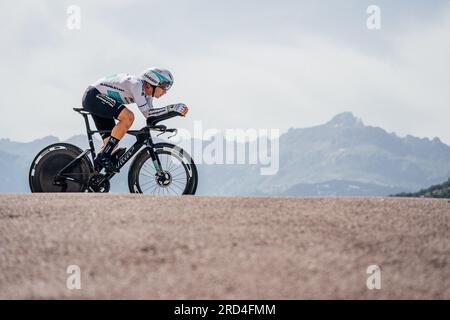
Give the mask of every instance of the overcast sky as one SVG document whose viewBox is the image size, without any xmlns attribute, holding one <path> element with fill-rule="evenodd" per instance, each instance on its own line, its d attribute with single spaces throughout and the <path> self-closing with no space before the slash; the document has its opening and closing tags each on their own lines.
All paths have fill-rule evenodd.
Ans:
<svg viewBox="0 0 450 320">
<path fill-rule="evenodd" d="M 204 128 L 230 129 L 234 128 L 277 129 L 284 133 L 291 127 L 306 127 L 323 123 L 339 112 L 351 111 L 367 124 L 382 127 L 401 136 L 438 137 L 450 145 L 450 1 L 367 1 L 363 0 L 279 1 L 159 1 L 76 1 L 15 1 L 0 2 L 1 73 L 0 86 L 2 90 L 0 126 L 0 137 L 26 142 L 52 134 L 64 139 L 84 131 L 83 119 L 70 108 L 80 106 L 84 89 L 100 77 L 121 72 L 134 74 L 149 66 L 162 66 L 172 70 L 176 80 L 174 87 L 164 98 L 156 101 L 155 106 L 184 101 L 191 109 L 186 119 L 171 120 L 171 124 L 190 129 L 194 120 L 202 120 Z M 381 8 L 381 30 L 368 30 L 366 9 L 373 3 Z M 81 10 L 81 30 L 69 30 L 66 25 L 68 5 L 78 5 Z M 134 127 L 141 127 L 145 122 L 137 107 L 131 106 L 137 116 Z"/>
</svg>

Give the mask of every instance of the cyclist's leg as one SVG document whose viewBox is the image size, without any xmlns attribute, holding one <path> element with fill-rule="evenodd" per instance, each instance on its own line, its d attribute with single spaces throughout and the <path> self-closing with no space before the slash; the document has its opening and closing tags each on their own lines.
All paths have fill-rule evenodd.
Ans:
<svg viewBox="0 0 450 320">
<path fill-rule="evenodd" d="M 112 130 L 111 135 L 102 135 L 103 141 L 103 145 L 96 159 L 99 162 L 109 170 L 114 169 L 110 157 L 112 152 L 117 146 L 120 140 L 131 126 L 134 120 L 134 114 L 123 105 L 110 97 L 100 93 L 96 88 L 89 87 L 83 98 L 83 108 L 87 110 L 92 114 L 98 130 Z M 120 120 L 116 125 L 114 119 Z M 100 117 L 106 120 L 99 120 Z"/>
<path fill-rule="evenodd" d="M 115 126 L 111 135 L 119 140 L 124 136 L 126 132 L 131 126 L 134 120 L 134 114 L 122 104 L 108 96 L 100 93 L 97 89 L 90 87 L 83 98 L 83 108 L 85 109 L 95 116 L 107 119 L 111 119 L 111 122 L 107 123 L 106 127 L 110 127 L 114 120 L 112 119 L 117 119 L 119 122 Z M 103 140 L 109 136 L 102 136 Z M 105 127 L 101 122 L 100 127 Z M 101 130 L 98 126 L 96 122 L 97 129 Z"/>
<path fill-rule="evenodd" d="M 102 136 L 103 143 L 98 152 L 98 153 L 101 152 L 106 145 L 111 135 L 111 131 L 112 131 L 116 125 L 115 119 L 111 119 L 103 118 L 93 114 L 91 114 L 92 117 L 96 126 L 97 130 L 102 131 L 110 131 L 110 132 L 101 133 L 101 138 Z"/>
<path fill-rule="evenodd" d="M 119 141 L 121 140 L 131 126 L 134 120 L 134 114 L 128 108 L 124 108 L 118 117 L 118 123 L 116 124 L 113 119 L 106 119 L 95 116 L 94 120 L 99 131 L 100 130 L 108 130 L 112 132 L 103 134 L 102 133 L 103 143 L 98 152 L 101 153 L 108 144 L 111 135 Z M 111 154 L 118 148 L 118 143 L 112 147 Z M 95 117 L 96 118 L 101 120 L 96 121 Z M 96 123 L 99 122 L 99 125 Z M 111 123 L 108 122 L 111 121 Z"/>
<path fill-rule="evenodd" d="M 116 125 L 112 131 L 111 135 L 119 140 L 123 138 L 123 137 L 134 122 L 134 113 L 125 107 L 119 114 L 117 118 L 119 121 Z"/>
<path fill-rule="evenodd" d="M 92 114 L 102 118 L 108 119 L 112 119 L 117 118 L 117 115 L 126 107 L 112 98 L 100 93 L 95 87 L 89 87 L 84 95 L 82 102 L 83 108 L 88 111 Z"/>
</svg>

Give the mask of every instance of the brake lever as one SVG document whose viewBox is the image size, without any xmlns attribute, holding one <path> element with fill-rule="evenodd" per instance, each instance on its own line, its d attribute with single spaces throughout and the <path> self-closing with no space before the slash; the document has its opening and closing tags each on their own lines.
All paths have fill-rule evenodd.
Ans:
<svg viewBox="0 0 450 320">
<path fill-rule="evenodd" d="M 177 129 L 168 129 L 170 130 L 165 130 L 165 131 L 157 135 L 158 136 L 159 136 L 167 132 L 173 132 L 174 134 L 170 136 L 168 136 L 168 140 L 169 139 L 177 135 Z"/>
<path fill-rule="evenodd" d="M 175 129 L 172 131 L 175 133 L 167 138 L 169 139 L 177 135 L 177 129 Z"/>
</svg>

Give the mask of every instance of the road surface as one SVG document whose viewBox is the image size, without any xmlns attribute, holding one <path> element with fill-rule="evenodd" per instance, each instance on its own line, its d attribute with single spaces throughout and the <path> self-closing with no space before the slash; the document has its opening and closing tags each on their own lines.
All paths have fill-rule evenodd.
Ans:
<svg viewBox="0 0 450 320">
<path fill-rule="evenodd" d="M 450 204 L 448 200 L 392 198 L 302 198 L 170 196 L 150 196 L 119 194 L 2 194 L 0 198 L 0 299 L 123 299 L 419 299 L 450 299 Z M 67 274 L 69 265 L 79 266 L 81 289 L 67 289 L 67 283 L 74 285 L 77 273 Z M 371 276 L 371 284 L 377 283 L 373 278 L 379 275 L 381 289 L 368 290 L 367 279 Z M 380 266 L 380 272 L 373 275 L 366 273 L 370 265 Z"/>
</svg>

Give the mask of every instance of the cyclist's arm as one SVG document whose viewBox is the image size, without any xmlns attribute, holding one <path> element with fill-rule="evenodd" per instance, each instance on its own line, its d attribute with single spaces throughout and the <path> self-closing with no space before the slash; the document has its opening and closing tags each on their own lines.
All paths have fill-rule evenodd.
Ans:
<svg viewBox="0 0 450 320">
<path fill-rule="evenodd" d="M 168 113 L 167 107 L 158 108 L 154 108 L 152 104 L 152 100 L 143 98 L 143 99 L 136 100 L 136 102 L 140 111 L 141 111 L 145 118 L 153 117 L 163 115 Z"/>
<path fill-rule="evenodd" d="M 183 104 L 177 104 L 171 105 L 164 107 L 158 108 L 154 108 L 152 104 L 152 98 L 149 98 L 145 99 L 144 97 L 145 103 L 143 100 L 142 103 L 144 104 L 140 105 L 138 103 L 138 107 L 143 114 L 145 118 L 154 117 L 163 115 L 167 114 L 172 111 L 174 111 L 182 115 L 183 117 L 188 112 L 188 108 Z M 138 102 L 140 101 L 135 101 Z"/>
<path fill-rule="evenodd" d="M 134 97 L 134 101 L 145 118 L 162 115 L 167 113 L 168 112 L 166 107 L 160 108 L 154 108 L 152 102 L 152 97 L 146 97 L 143 92 L 142 85 L 143 84 L 139 82 L 139 84 L 135 84 L 131 87 L 131 91 Z"/>
<path fill-rule="evenodd" d="M 134 100 L 137 105 L 139 109 L 146 119 L 150 117 L 154 117 L 164 115 L 170 112 L 174 111 L 184 116 L 188 112 L 188 108 L 183 104 L 175 104 L 160 108 L 153 108 L 153 97 L 146 97 L 140 92 L 136 92 L 134 96 L 136 97 Z"/>
</svg>

